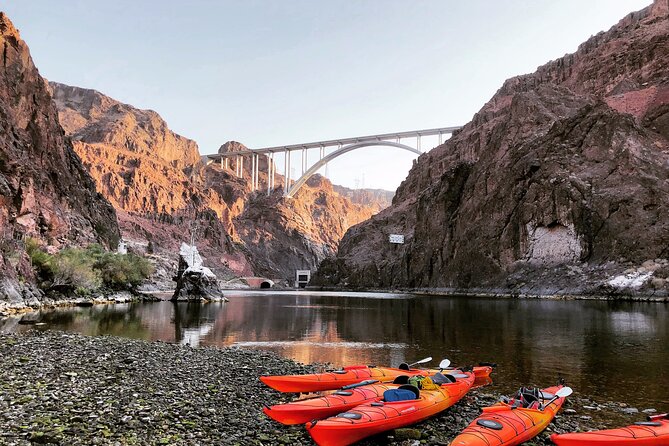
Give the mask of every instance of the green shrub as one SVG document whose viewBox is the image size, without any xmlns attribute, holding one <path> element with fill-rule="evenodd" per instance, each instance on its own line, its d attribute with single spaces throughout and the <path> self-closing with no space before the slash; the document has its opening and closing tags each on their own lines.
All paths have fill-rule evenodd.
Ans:
<svg viewBox="0 0 669 446">
<path fill-rule="evenodd" d="M 134 254 L 125 255 L 106 252 L 103 247 L 98 244 L 93 244 L 85 248 L 67 248 L 54 255 L 50 255 L 42 250 L 38 241 L 34 239 L 26 239 L 26 250 L 37 273 L 45 288 L 56 288 L 82 295 L 88 294 L 103 285 L 116 290 L 132 288 L 138 285 L 153 273 L 153 266 L 145 259 Z"/>
<path fill-rule="evenodd" d="M 25 244 L 26 251 L 31 261 L 31 263 L 39 278 L 44 281 L 53 280 L 55 265 L 53 256 L 42 250 L 38 240 L 31 238 L 27 238 Z"/>
<path fill-rule="evenodd" d="M 60 251 L 54 258 L 55 265 L 52 282 L 52 287 L 59 287 L 74 290 L 94 290 L 100 287 L 102 283 L 100 276 L 100 272 L 94 269 L 95 258 L 86 250 L 78 248 L 70 248 Z"/>
<path fill-rule="evenodd" d="M 138 286 L 141 282 L 152 274 L 154 269 L 150 262 L 141 257 L 131 253 L 125 255 L 113 253 L 106 253 L 101 255 L 94 265 L 94 268 L 100 271 L 102 280 L 105 285 L 113 289 L 124 289 Z"/>
</svg>

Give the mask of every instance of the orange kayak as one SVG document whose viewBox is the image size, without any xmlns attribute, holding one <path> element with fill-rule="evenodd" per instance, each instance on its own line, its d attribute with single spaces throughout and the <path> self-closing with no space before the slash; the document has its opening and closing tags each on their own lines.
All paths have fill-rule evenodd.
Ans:
<svg viewBox="0 0 669 446">
<path fill-rule="evenodd" d="M 451 442 L 449 446 L 508 446 L 520 444 L 534 437 L 546 428 L 564 402 L 565 398 L 555 397 L 555 393 L 564 386 L 554 386 L 542 390 L 542 401 L 538 401 L 535 405 L 542 403 L 547 405 L 542 408 L 532 408 L 514 407 L 510 404 L 501 402 L 489 407 L 483 408 L 482 414 L 471 423 Z"/>
<path fill-rule="evenodd" d="M 669 445 L 669 423 L 668 414 L 663 414 L 649 417 L 649 421 L 636 423 L 633 425 L 621 428 L 595 431 L 581 433 L 557 434 L 551 435 L 551 441 L 559 446 L 598 446 L 609 445 L 652 446 Z"/>
<path fill-rule="evenodd" d="M 418 397 L 402 401 L 386 402 L 380 400 L 366 403 L 332 417 L 318 421 L 312 421 L 306 424 L 306 428 L 313 439 L 319 446 L 344 446 L 352 444 L 362 439 L 382 432 L 416 423 L 432 416 L 450 407 L 463 397 L 471 387 L 475 379 L 474 373 L 470 372 L 461 374 L 455 374 L 456 382 L 443 384 L 434 390 L 416 390 Z M 399 386 L 400 390 L 406 386 Z"/>
<path fill-rule="evenodd" d="M 391 382 L 399 376 L 423 376 L 435 374 L 439 370 L 415 369 L 406 369 L 360 365 L 353 365 L 336 371 L 315 374 L 295 375 L 261 376 L 260 380 L 270 387 L 281 392 L 303 393 L 333 390 L 349 385 L 358 383 L 365 380 L 376 380 L 382 382 Z M 474 368 L 474 374 L 479 378 L 489 376 L 492 371 L 492 366 L 479 366 Z"/>
<path fill-rule="evenodd" d="M 386 384 L 376 383 L 347 388 L 343 388 L 329 395 L 294 401 L 289 403 L 276 405 L 263 408 L 264 413 L 274 420 L 286 425 L 307 423 L 308 421 L 326 418 L 346 411 L 364 403 L 382 400 L 385 391 L 391 389 L 397 389 L 401 384 Z M 448 372 L 456 377 L 456 382 L 469 379 L 469 375 L 465 375 L 458 371 Z"/>
</svg>

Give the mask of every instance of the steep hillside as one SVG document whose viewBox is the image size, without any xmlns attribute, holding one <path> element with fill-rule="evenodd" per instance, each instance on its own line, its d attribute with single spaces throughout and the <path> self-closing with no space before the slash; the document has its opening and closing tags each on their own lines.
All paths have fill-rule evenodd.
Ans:
<svg viewBox="0 0 669 446">
<path fill-rule="evenodd" d="M 0 244 L 0 306 L 7 302 L 21 306 L 27 298 L 30 303 L 41 296 L 38 291 L 31 289 L 32 269 L 23 250 L 23 239 L 27 236 L 39 239 L 54 249 L 71 244 L 98 242 L 115 246 L 120 235 L 114 210 L 107 200 L 97 193 L 93 182 L 75 153 L 58 120 L 58 116 L 46 83 L 35 67 L 26 44 L 5 14 L 0 12 L 0 45 L 3 49 L 2 65 L 0 69 Z"/>
<path fill-rule="evenodd" d="M 158 270 L 163 286 L 169 285 L 174 261 L 169 257 L 194 229 L 198 246 L 210 265 L 224 277 L 262 275 L 278 279 L 291 279 L 296 268 L 314 268 L 327 255 L 331 255 L 348 227 L 368 218 L 380 208 L 378 194 L 359 192 L 365 204 L 353 204 L 349 198 L 336 193 L 328 180 L 316 176 L 290 201 L 282 197 L 283 175 L 276 174 L 274 193 L 266 196 L 268 157 L 259 156 L 259 191 L 251 192 L 251 161 L 249 156 L 243 156 L 243 176 L 235 176 L 237 157 L 230 158 L 227 168 L 218 163 L 202 164 L 196 143 L 172 132 L 157 113 L 121 103 L 99 92 L 52 82 L 51 86 L 63 125 L 73 140 L 74 147 L 95 180 L 99 191 L 117 208 L 124 236 L 138 249 L 151 249 L 166 261 Z M 221 146 L 219 152 L 235 152 L 248 149 L 240 143 L 232 141 Z"/>
<path fill-rule="evenodd" d="M 477 288 L 536 293 L 597 291 L 609 275 L 669 255 L 669 87 L 669 1 L 657 0 L 653 6 L 628 16 L 606 33 L 600 33 L 581 45 L 578 51 L 540 67 L 535 73 L 510 79 L 464 128 L 443 145 L 420 157 L 398 190 L 392 206 L 366 222 L 350 229 L 341 242 L 337 257 L 323 263 L 318 280 L 322 283 L 361 286 L 453 288 Z M 387 241 L 389 233 L 405 234 L 405 245 L 392 245 Z"/>
<path fill-rule="evenodd" d="M 352 203 L 349 199 L 334 192 L 333 186 L 329 180 L 319 175 L 313 175 L 292 199 L 283 199 L 281 190 L 276 190 L 272 195 L 258 194 L 250 198 L 244 210 L 235 220 L 235 226 L 240 237 L 251 252 L 257 269 L 265 274 L 277 271 L 285 278 L 294 277 L 295 269 L 310 269 L 314 271 L 319 263 L 328 256 L 333 255 L 341 238 L 349 227 L 370 218 L 375 212 L 377 205 L 373 202 L 368 206 Z"/>
<path fill-rule="evenodd" d="M 381 189 L 351 189 L 343 186 L 333 185 L 334 191 L 341 195 L 349 198 L 353 203 L 371 207 L 376 213 L 390 206 L 395 193 L 392 191 Z"/>
</svg>

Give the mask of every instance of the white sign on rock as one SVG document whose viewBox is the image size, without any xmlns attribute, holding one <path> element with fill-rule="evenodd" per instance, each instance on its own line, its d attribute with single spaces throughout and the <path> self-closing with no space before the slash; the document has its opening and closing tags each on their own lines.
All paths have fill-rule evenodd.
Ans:
<svg viewBox="0 0 669 446">
<path fill-rule="evenodd" d="M 391 243 L 400 244 L 404 244 L 404 235 L 398 234 L 390 234 L 389 237 L 389 242 Z"/>
</svg>

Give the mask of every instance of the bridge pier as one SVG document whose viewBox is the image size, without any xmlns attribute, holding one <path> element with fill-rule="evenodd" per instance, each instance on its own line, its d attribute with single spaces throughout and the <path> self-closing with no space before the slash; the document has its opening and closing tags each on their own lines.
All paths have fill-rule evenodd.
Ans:
<svg viewBox="0 0 669 446">
<path fill-rule="evenodd" d="M 288 193 L 290 182 L 290 173 L 291 155 L 291 151 L 287 150 L 284 153 L 285 157 L 284 158 L 284 182 L 285 180 L 284 189 L 284 195 Z"/>
</svg>

